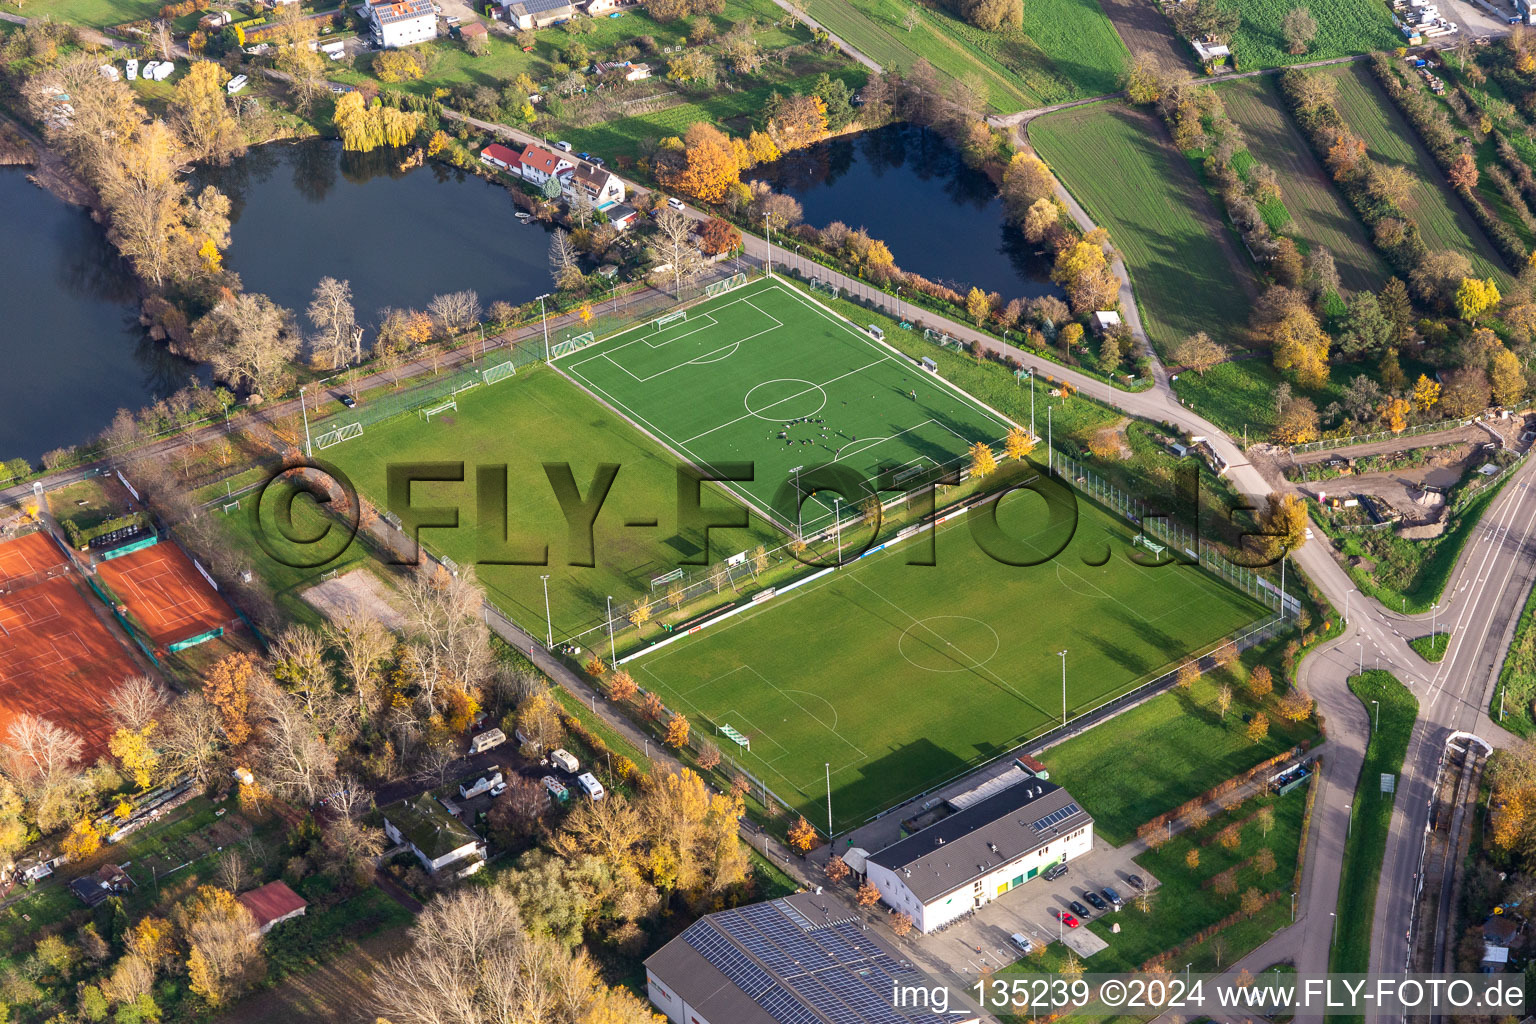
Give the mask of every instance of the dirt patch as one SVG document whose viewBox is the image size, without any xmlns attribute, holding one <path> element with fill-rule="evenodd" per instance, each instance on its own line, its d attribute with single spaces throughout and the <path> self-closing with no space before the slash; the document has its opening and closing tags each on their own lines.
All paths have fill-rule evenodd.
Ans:
<svg viewBox="0 0 1536 1024">
<path fill-rule="evenodd" d="M 302 593 L 303 599 L 331 621 L 338 622 L 348 615 L 360 613 L 368 615 L 392 630 L 399 630 L 404 624 L 404 615 L 392 598 L 386 585 L 367 569 L 355 569 L 336 577 L 316 584 Z"/>
<path fill-rule="evenodd" d="M 362 1024 L 375 1019 L 373 977 L 388 957 L 405 951 L 410 945 L 409 930 L 398 928 L 369 937 L 312 971 L 288 978 L 277 986 L 243 1001 L 219 1020 L 219 1024 L 269 1024 L 274 1021 L 332 1022 L 336 1024 Z"/>
<path fill-rule="evenodd" d="M 1101 0 L 1102 8 L 1132 54 L 1153 53 L 1168 67 L 1181 67 L 1193 69 L 1188 49 L 1173 31 L 1170 21 L 1155 4 L 1145 0 Z"/>
</svg>

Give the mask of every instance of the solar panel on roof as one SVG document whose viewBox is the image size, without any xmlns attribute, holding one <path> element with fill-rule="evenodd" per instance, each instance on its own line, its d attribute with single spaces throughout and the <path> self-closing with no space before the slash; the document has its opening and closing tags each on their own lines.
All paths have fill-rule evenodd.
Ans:
<svg viewBox="0 0 1536 1024">
<path fill-rule="evenodd" d="M 1035 821 L 1032 827 L 1037 831 L 1041 831 L 1080 812 L 1079 806 L 1073 802 Z"/>
<path fill-rule="evenodd" d="M 708 922 L 700 922 L 684 932 L 683 938 L 734 984 L 750 997 L 756 998 L 773 986 L 774 982 L 771 976 L 732 945 Z M 698 924 L 706 925 L 701 930 Z"/>
</svg>

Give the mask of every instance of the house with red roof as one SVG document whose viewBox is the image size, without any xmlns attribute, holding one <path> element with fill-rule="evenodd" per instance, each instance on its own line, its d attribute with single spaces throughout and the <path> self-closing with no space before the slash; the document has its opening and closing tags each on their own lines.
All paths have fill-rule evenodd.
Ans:
<svg viewBox="0 0 1536 1024">
<path fill-rule="evenodd" d="M 555 152 L 533 145 L 528 145 L 521 155 L 521 172 L 525 179 L 538 185 L 542 185 L 552 177 L 558 176 L 563 172 L 574 168 L 575 163 L 562 153 Z"/>
<path fill-rule="evenodd" d="M 264 935 L 273 927 L 282 922 L 305 914 L 308 903 L 282 881 L 278 880 L 237 896 L 237 900 L 250 911 L 260 934 Z"/>
<path fill-rule="evenodd" d="M 489 166 L 518 175 L 523 174 L 521 169 L 522 163 L 519 154 L 510 148 L 497 143 L 492 143 L 484 148 L 480 154 L 481 161 Z"/>
</svg>

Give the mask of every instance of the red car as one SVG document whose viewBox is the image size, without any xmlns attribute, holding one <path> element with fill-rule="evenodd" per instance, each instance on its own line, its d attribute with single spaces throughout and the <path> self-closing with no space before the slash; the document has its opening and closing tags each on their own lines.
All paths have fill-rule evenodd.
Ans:
<svg viewBox="0 0 1536 1024">
<path fill-rule="evenodd" d="M 1072 928 L 1077 928 L 1080 922 L 1076 916 L 1065 910 L 1058 908 L 1053 908 L 1052 913 L 1057 919 L 1067 927 Z"/>
</svg>

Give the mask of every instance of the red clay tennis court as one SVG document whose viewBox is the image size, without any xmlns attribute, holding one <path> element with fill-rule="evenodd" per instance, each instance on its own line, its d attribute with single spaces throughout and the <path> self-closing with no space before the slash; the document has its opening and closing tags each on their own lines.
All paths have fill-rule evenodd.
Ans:
<svg viewBox="0 0 1536 1024">
<path fill-rule="evenodd" d="M 163 646 L 227 625 L 235 618 L 234 612 L 173 543 L 165 542 L 113 559 L 101 562 L 96 567 L 97 576 L 128 609 L 156 644 Z"/>
<path fill-rule="evenodd" d="M 85 758 L 88 762 L 104 751 L 111 726 L 105 711 L 105 696 L 125 678 L 140 671 L 127 649 L 104 624 L 71 579 L 61 553 L 45 535 L 37 534 L 0 544 L 0 736 L 8 730 L 12 718 L 24 712 L 44 717 L 80 736 L 86 743 Z"/>
</svg>

